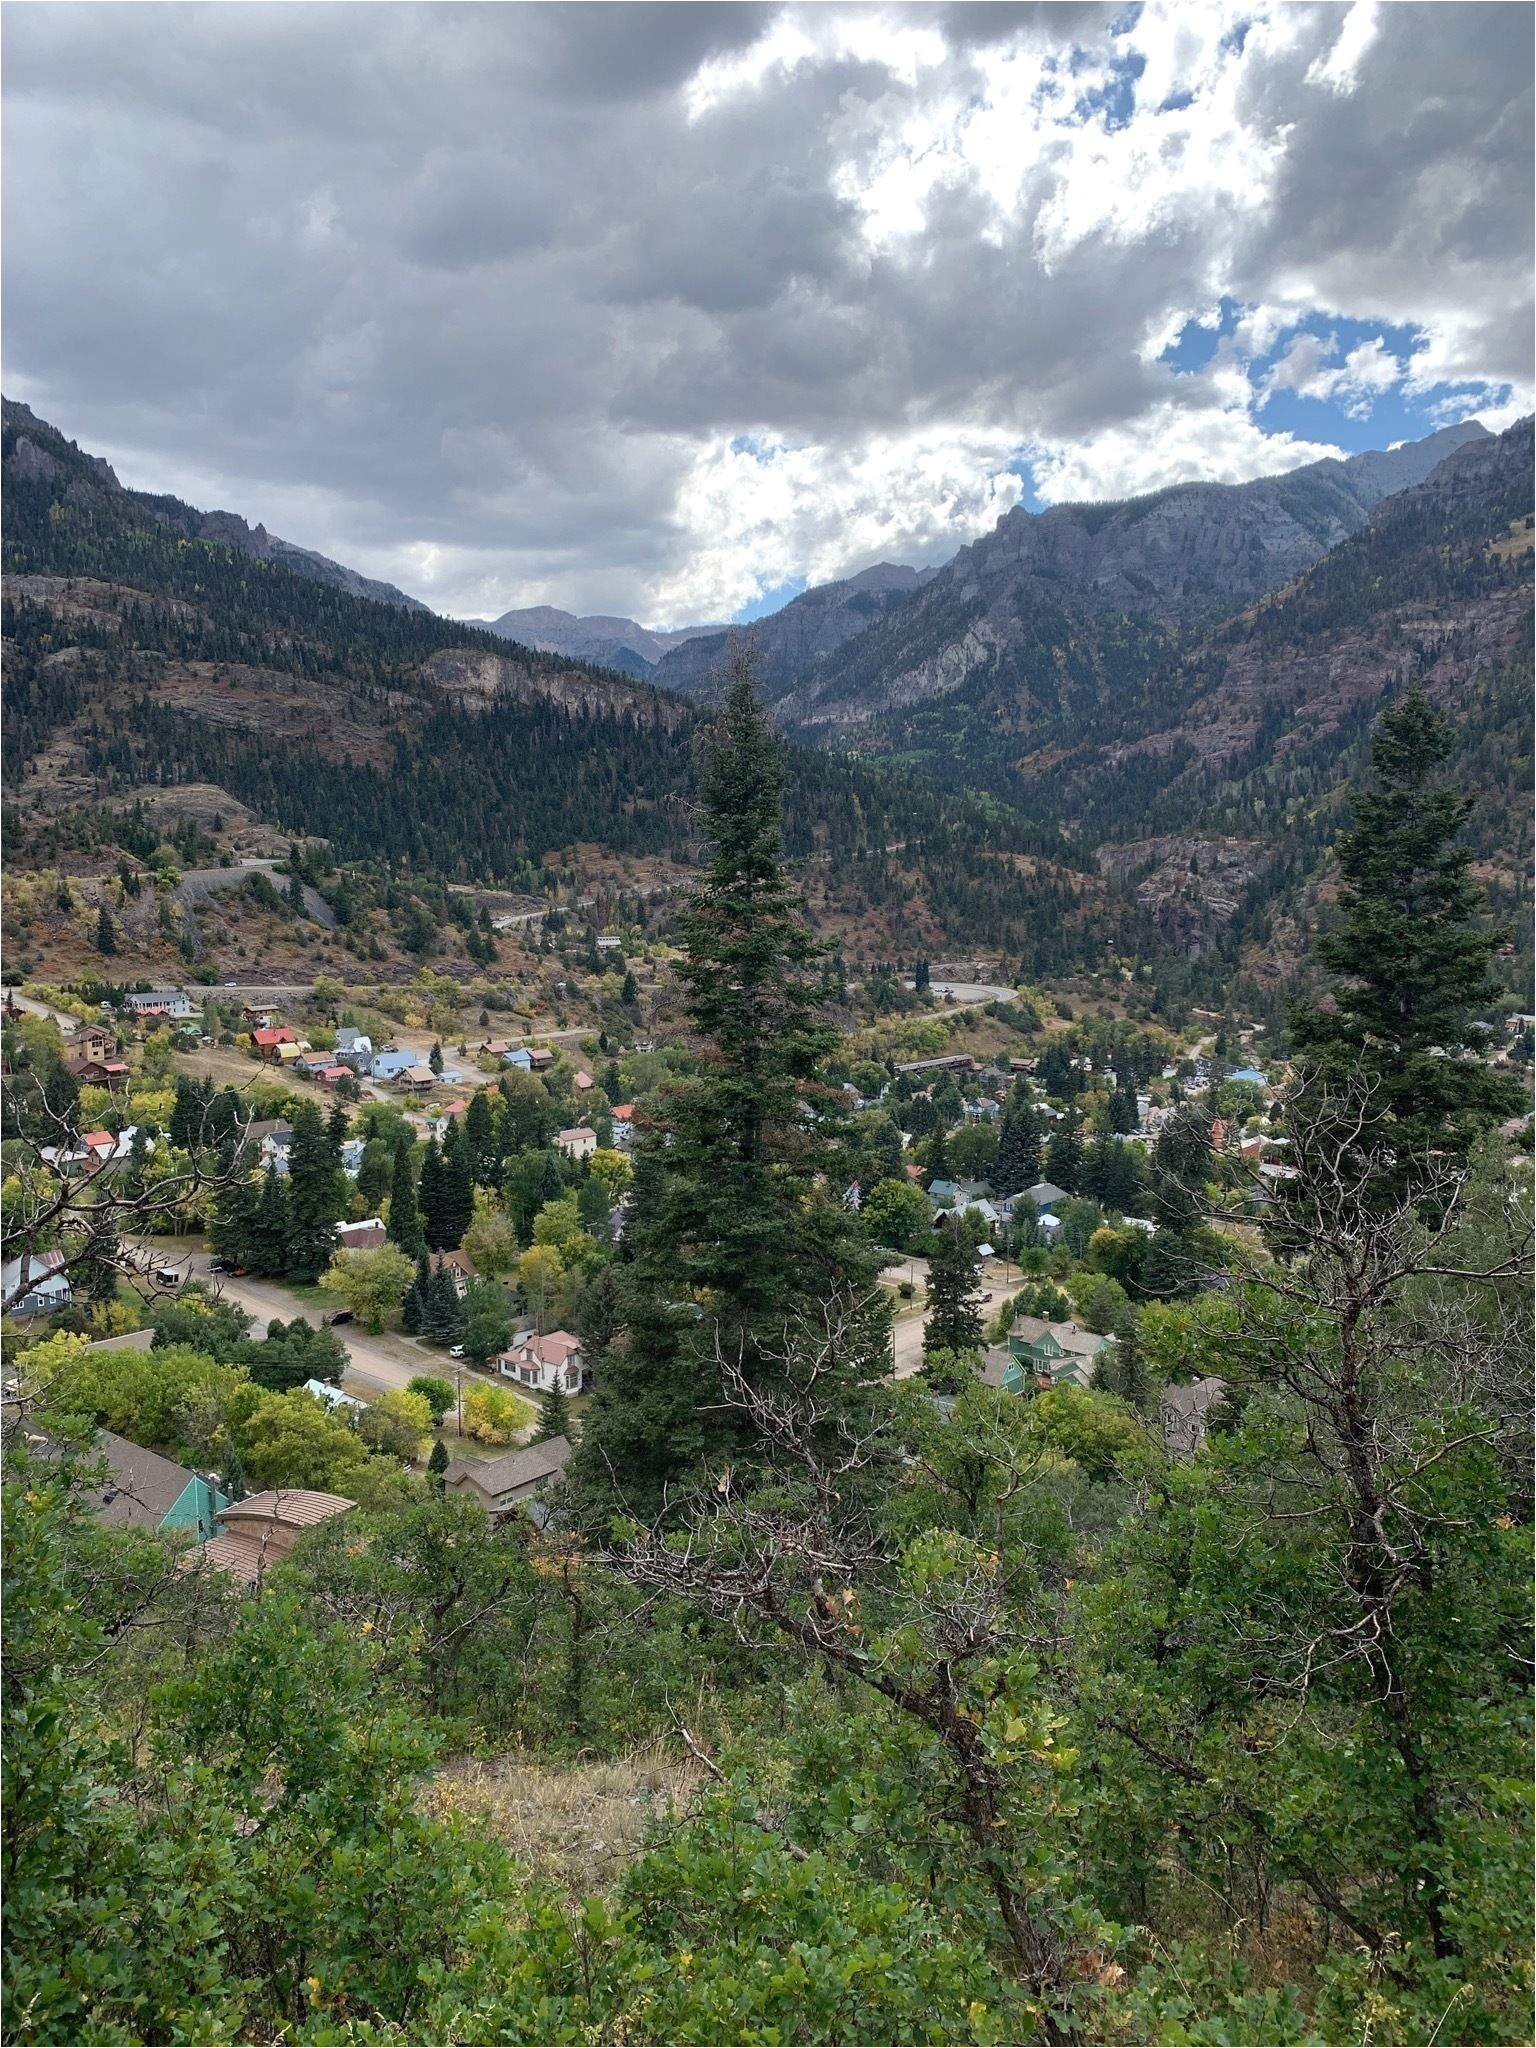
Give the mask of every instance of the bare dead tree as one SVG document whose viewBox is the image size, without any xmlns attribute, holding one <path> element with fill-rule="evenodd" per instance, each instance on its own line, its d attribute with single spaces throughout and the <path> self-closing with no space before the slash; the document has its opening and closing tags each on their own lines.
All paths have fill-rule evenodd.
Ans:
<svg viewBox="0 0 1536 2048">
<path fill-rule="evenodd" d="M 1302 1712 L 1319 1682 L 1352 1664 L 1364 1671 L 1405 1775 L 1413 1827 L 1434 1870 L 1446 1829 L 1394 1613 L 1402 1600 L 1434 1583 L 1442 1537 L 1465 1518 L 1448 1515 L 1434 1484 L 1435 1469 L 1475 1444 L 1492 1444 L 1505 1424 L 1498 1405 L 1488 1400 L 1490 1322 L 1527 1320 L 1533 1246 L 1529 1189 L 1504 1202 L 1497 1229 L 1469 1256 L 1458 1241 L 1472 1170 L 1456 1156 L 1432 1156 L 1407 1167 L 1386 1148 L 1372 1085 L 1364 1078 L 1329 1091 L 1314 1081 L 1305 1118 L 1295 1119 L 1275 1245 L 1281 1256 L 1248 1259 L 1240 1319 L 1226 1335 L 1228 1384 L 1237 1392 L 1276 1400 L 1297 1425 L 1294 1451 L 1278 1454 L 1254 1533 L 1306 1521 L 1341 1534 L 1321 1614 L 1298 1620 L 1277 1611 L 1254 1684 L 1291 1693 Z M 1425 1880 L 1425 1919 L 1438 1954 L 1455 1949 L 1435 1878 Z M 1120 1730 L 1151 1756 L 1144 1730 Z M 1514 1283 L 1513 1299 L 1500 1305 L 1497 1291 Z"/>
<path fill-rule="evenodd" d="M 976 1543 L 958 1545 L 956 1567 L 915 1595 L 900 1585 L 896 1549 L 859 1502 L 872 1472 L 893 1454 L 889 1420 L 853 1420 L 823 1388 L 861 1308 L 854 1300 L 823 1303 L 819 1328 L 786 1338 L 753 1365 L 772 1369 L 772 1383 L 760 1383 L 715 1335 L 715 1360 L 725 1401 L 740 1414 L 768 1467 L 743 1480 L 728 1466 L 604 1561 L 631 1584 L 698 1603 L 754 1646 L 785 1639 L 830 1671 L 865 1686 L 935 1737 L 948 1767 L 948 1813 L 970 1844 L 1026 1983 L 1048 2003 L 1079 1981 L 1081 1953 L 1022 1878 L 1030 1822 L 1012 1794 L 1011 1774 L 984 1730 L 988 1710 L 1004 1693 L 1001 1665 L 1010 1651 L 1040 1648 L 1020 1632 L 1000 1556 Z M 996 1453 L 1026 1466 L 1035 1455 L 998 1443 Z M 881 1614 L 879 1630 L 866 1627 L 865 1608 Z M 1005 1476 L 1004 1488 L 1024 1481 L 1022 1468 Z M 1047 2017 L 1045 2038 L 1065 2038 Z"/>
<path fill-rule="evenodd" d="M 0 1313 L 11 1311 L 47 1275 L 69 1276 L 94 1265 L 108 1264 L 146 1300 L 161 1292 L 120 1237 L 167 1210 L 184 1215 L 251 1176 L 253 1161 L 246 1118 L 217 1151 L 207 1142 L 207 1117 L 184 1166 L 148 1187 L 132 1188 L 123 1181 L 124 1160 L 112 1158 L 102 1161 L 82 1155 L 75 1119 L 51 1101 L 41 1082 L 27 1106 L 28 1129 L 9 1140 L 8 1199 L 0 1225 L 0 1248 L 7 1271 L 0 1297 Z"/>
</svg>

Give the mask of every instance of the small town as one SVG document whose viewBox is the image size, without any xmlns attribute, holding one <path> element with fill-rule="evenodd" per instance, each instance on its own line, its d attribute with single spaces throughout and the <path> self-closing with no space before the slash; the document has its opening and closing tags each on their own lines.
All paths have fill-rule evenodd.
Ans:
<svg viewBox="0 0 1536 2048">
<path fill-rule="evenodd" d="M 1126 7 L 901 0 L 292 0 L 14 0 L 0 12 L 5 380 L 0 406 L 0 1696 L 0 2043 L 61 2048 L 1520 2048 L 1536 2039 L 1536 1634 L 1536 376 L 1532 183 L 1536 9 L 1484 0 L 1138 0 Z"/>
</svg>

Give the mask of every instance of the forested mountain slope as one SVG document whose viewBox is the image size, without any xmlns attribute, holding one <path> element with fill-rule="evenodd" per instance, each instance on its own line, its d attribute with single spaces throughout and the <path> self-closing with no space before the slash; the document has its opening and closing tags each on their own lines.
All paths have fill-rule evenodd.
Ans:
<svg viewBox="0 0 1536 2048">
<path fill-rule="evenodd" d="M 1421 486 L 1382 502 L 1366 527 L 1291 585 L 1222 625 L 1189 652 L 1102 706 L 1097 720 L 1017 757 L 1007 780 L 1037 815 L 1059 821 L 1074 839 L 1095 845 L 1104 873 L 1132 881 L 1167 944 L 1196 944 L 1211 931 L 1210 902 L 1265 944 L 1293 883 L 1316 883 L 1323 853 L 1340 826 L 1346 784 L 1363 772 L 1370 727 L 1383 707 L 1416 680 L 1451 718 L 1456 732 L 1455 778 L 1478 795 L 1473 844 L 1496 909 L 1506 914 L 1529 905 L 1532 722 L 1532 425 L 1527 419 L 1501 435 L 1461 448 Z M 1530 949 L 1522 936 L 1516 972 L 1526 974 Z M 1275 971 L 1285 971 L 1284 930 Z"/>
<path fill-rule="evenodd" d="M 190 538 L 224 544 L 243 554 L 285 566 L 306 579 L 380 603 L 422 612 L 430 608 L 392 585 L 365 576 L 329 558 L 268 533 L 260 523 L 253 527 L 238 514 L 222 511 L 202 512 L 172 496 L 123 489 L 104 458 L 83 457 L 76 446 L 34 415 L 26 405 L 4 400 L 4 472 L 7 489 L 30 484 L 63 484 L 76 506 L 117 496 L 128 502 L 120 508 L 125 518 L 134 518 L 134 507 Z"/>
<path fill-rule="evenodd" d="M 120 487 L 103 465 L 17 409 L 8 413 L 4 615 L 10 780 L 7 840 L 22 855 L 43 828 L 51 850 L 67 842 L 71 812 L 128 806 L 141 794 L 197 784 L 203 811 L 213 791 L 287 833 L 327 838 L 337 857 L 517 890 L 539 887 L 546 856 L 582 845 L 635 860 L 691 858 L 693 709 L 627 675 L 531 649 L 433 614 L 374 603 L 202 534 L 192 508 L 172 520 Z M 1039 971 L 1066 968 L 1138 936 L 1085 856 L 1007 807 L 813 750 L 793 749 L 787 811 L 790 850 L 819 860 L 828 899 L 884 945 L 894 922 L 937 941 L 1001 945 Z"/>
</svg>

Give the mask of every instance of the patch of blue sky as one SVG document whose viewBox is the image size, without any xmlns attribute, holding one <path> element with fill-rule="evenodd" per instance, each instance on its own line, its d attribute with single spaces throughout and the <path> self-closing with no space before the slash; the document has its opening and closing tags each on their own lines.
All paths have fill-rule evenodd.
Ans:
<svg viewBox="0 0 1536 2048">
<path fill-rule="evenodd" d="M 1074 104 L 1074 114 L 1080 122 L 1099 121 L 1106 132 L 1112 132 L 1127 125 L 1136 111 L 1136 86 L 1145 68 L 1145 57 L 1139 52 L 1134 52 L 1113 62 L 1103 83 L 1079 95 Z"/>
<path fill-rule="evenodd" d="M 1255 416 L 1267 433 L 1289 432 L 1301 439 L 1326 440 L 1351 452 L 1384 447 L 1397 440 L 1419 438 L 1448 421 L 1475 413 L 1476 403 L 1493 404 L 1508 394 L 1478 393 L 1464 406 L 1449 404 L 1457 396 L 1448 385 L 1410 393 L 1405 378 L 1381 388 L 1329 386 L 1328 373 L 1342 371 L 1346 358 L 1360 346 L 1378 343 L 1406 372 L 1421 338 L 1415 326 L 1317 312 L 1287 327 L 1266 351 L 1243 364 L 1255 392 Z M 1247 309 L 1234 299 L 1223 296 L 1213 325 L 1190 320 L 1158 360 L 1178 375 L 1197 376 L 1208 368 L 1223 343 L 1234 334 Z M 1303 335 L 1325 348 L 1312 390 L 1279 387 L 1264 395 L 1265 380 Z"/>
<path fill-rule="evenodd" d="M 1032 452 L 1027 446 L 1020 446 L 1014 452 L 1008 467 L 1020 478 L 1021 488 L 1017 504 L 1029 513 L 1038 513 L 1048 509 L 1036 486 Z"/>
<path fill-rule="evenodd" d="M 740 433 L 732 437 L 729 445 L 732 454 L 749 454 L 757 463 L 765 465 L 775 461 L 781 451 L 778 444 L 771 439 L 751 433 Z"/>
<path fill-rule="evenodd" d="M 747 624 L 775 613 L 808 588 L 807 577 L 801 576 L 792 578 L 765 591 L 733 613 L 731 623 Z"/>
<path fill-rule="evenodd" d="M 1214 357 L 1221 342 L 1233 333 L 1245 310 L 1239 301 L 1224 295 L 1219 302 L 1218 318 L 1213 325 L 1203 325 L 1196 319 L 1188 321 L 1177 338 L 1163 350 L 1158 360 L 1180 374 L 1194 374 L 1204 369 Z"/>
<path fill-rule="evenodd" d="M 1477 417 L 1480 405 L 1485 402 L 1479 394 L 1466 394 L 1466 402 L 1445 413 L 1438 390 L 1404 397 L 1399 386 L 1370 396 L 1369 411 L 1349 410 L 1336 399 L 1304 396 L 1290 390 L 1275 392 L 1258 417 L 1266 434 L 1290 433 L 1299 439 L 1329 442 L 1350 454 L 1386 448 L 1398 442 L 1416 440 L 1467 417 Z"/>
<path fill-rule="evenodd" d="M 1497 403 L 1497 393 L 1462 394 L 1469 402 L 1452 406 L 1448 416 L 1446 402 L 1458 396 L 1449 385 L 1410 391 L 1406 379 L 1421 333 L 1415 326 L 1319 314 L 1307 317 L 1280 337 L 1268 354 L 1249 365 L 1256 389 L 1289 351 L 1298 336 L 1307 335 L 1330 346 L 1322 365 L 1324 372 L 1339 370 L 1353 351 L 1378 342 L 1406 373 L 1400 380 L 1381 388 L 1344 387 L 1336 390 L 1275 388 L 1264 402 L 1259 416 L 1267 432 L 1287 431 L 1307 439 L 1327 438 L 1351 453 L 1388 446 L 1395 441 L 1419 438 L 1454 419 L 1476 413 L 1478 403 Z"/>
</svg>

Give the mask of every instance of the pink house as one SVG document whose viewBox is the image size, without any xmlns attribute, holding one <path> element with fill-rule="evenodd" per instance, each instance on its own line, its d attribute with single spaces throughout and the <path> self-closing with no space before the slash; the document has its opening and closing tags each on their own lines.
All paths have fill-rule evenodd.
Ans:
<svg viewBox="0 0 1536 2048">
<path fill-rule="evenodd" d="M 558 1388 L 569 1394 L 581 1392 L 586 1372 L 585 1354 L 579 1339 L 564 1330 L 543 1335 L 528 1331 L 515 1339 L 512 1346 L 500 1355 L 497 1362 L 500 1373 L 530 1391 L 545 1392 Z"/>
</svg>

